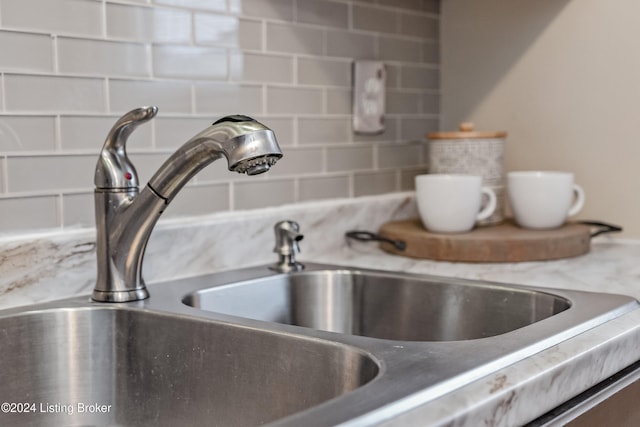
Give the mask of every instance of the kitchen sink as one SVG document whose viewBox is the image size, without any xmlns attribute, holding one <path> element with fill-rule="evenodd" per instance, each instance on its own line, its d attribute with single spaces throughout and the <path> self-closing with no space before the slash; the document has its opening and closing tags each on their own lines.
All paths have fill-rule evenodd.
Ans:
<svg viewBox="0 0 640 427">
<path fill-rule="evenodd" d="M 0 424 L 16 426 L 52 425 L 191 426 L 243 426 L 264 424 L 340 396 L 370 381 L 379 372 L 377 363 L 362 351 L 333 342 L 275 333 L 188 317 L 154 313 L 133 308 L 95 305 L 88 307 L 72 307 L 37 310 L 0 318 L 1 345 L 0 350 L 0 402 L 14 402 L 14 412 L 0 414 Z"/>
<path fill-rule="evenodd" d="M 419 277 L 405 274 L 337 269 L 327 269 L 264 277 L 197 291 L 186 296 L 182 302 L 188 305 L 205 310 L 266 321 L 307 327 L 321 330 L 393 340 L 416 341 L 449 341 L 479 339 L 507 333 L 561 313 L 572 306 L 568 298 L 537 290 L 511 287 L 495 284 L 459 281 L 454 279 Z"/>
<path fill-rule="evenodd" d="M 469 280 L 308 263 L 302 272 L 278 273 L 260 266 L 151 284 L 149 299 L 124 303 L 94 303 L 86 296 L 0 312 L 0 402 L 11 403 L 0 415 L 0 425 L 25 426 L 75 426 L 98 425 L 121 426 L 244 426 L 297 427 L 390 425 L 412 411 L 421 410 L 420 425 L 448 425 L 466 416 L 464 412 L 452 412 L 440 403 L 460 391 L 489 382 L 496 393 L 507 380 L 491 379 L 504 369 L 638 308 L 638 301 L 625 296 L 519 286 Z"/>
</svg>

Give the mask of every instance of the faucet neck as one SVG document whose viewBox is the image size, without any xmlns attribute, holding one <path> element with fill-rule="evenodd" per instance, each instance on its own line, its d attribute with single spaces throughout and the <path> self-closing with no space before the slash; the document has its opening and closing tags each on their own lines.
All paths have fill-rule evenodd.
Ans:
<svg viewBox="0 0 640 427">
<path fill-rule="evenodd" d="M 158 219 L 168 204 L 147 186 L 138 194 L 138 188 L 127 191 L 106 191 L 97 189 L 94 194 L 96 214 L 98 272 L 96 285 L 91 299 L 104 302 L 124 302 L 144 299 L 149 296 L 142 275 L 143 258 L 149 238 Z"/>
</svg>

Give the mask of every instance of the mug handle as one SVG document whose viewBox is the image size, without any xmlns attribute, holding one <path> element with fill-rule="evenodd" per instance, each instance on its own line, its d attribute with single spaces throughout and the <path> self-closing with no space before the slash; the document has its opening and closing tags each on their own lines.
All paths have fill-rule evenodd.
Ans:
<svg viewBox="0 0 640 427">
<path fill-rule="evenodd" d="M 486 187 L 482 187 L 482 194 L 486 194 L 488 197 L 488 202 L 484 208 L 479 212 L 476 218 L 476 221 L 480 221 L 486 219 L 491 216 L 494 212 L 496 208 L 497 204 L 497 200 L 495 192 L 490 188 Z"/>
<path fill-rule="evenodd" d="M 575 215 L 583 208 L 585 201 L 585 193 L 581 186 L 574 184 L 573 189 L 576 197 L 574 202 L 567 215 L 567 216 L 571 216 Z"/>
</svg>

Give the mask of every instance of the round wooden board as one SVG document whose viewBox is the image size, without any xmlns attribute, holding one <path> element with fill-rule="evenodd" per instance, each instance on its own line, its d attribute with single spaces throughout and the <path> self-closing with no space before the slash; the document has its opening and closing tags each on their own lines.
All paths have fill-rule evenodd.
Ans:
<svg viewBox="0 0 640 427">
<path fill-rule="evenodd" d="M 510 221 L 494 226 L 478 227 L 467 233 L 451 234 L 432 233 L 426 230 L 419 219 L 387 222 L 379 230 L 380 235 L 393 240 L 403 240 L 406 244 L 406 249 L 402 252 L 389 243 L 381 243 L 381 248 L 388 252 L 414 258 L 461 262 L 518 262 L 547 260 L 571 257 L 588 253 L 590 246 L 590 226 L 582 224 L 569 223 L 560 228 L 549 230 L 531 230 L 518 227 Z"/>
</svg>

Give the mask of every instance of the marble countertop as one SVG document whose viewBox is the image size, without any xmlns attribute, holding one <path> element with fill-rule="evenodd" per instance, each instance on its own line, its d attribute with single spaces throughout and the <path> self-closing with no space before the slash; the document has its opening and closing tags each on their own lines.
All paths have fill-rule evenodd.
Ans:
<svg viewBox="0 0 640 427">
<path fill-rule="evenodd" d="M 223 213 L 203 218 L 161 222 L 154 231 L 145 256 L 144 271 L 152 296 L 154 282 L 273 262 L 273 226 L 278 220 L 289 219 L 299 222 L 305 238 L 300 243 L 302 250 L 299 259 L 303 261 L 474 279 L 542 287 L 625 294 L 640 299 L 640 241 L 603 235 L 592 240 L 590 253 L 576 258 L 539 262 L 478 264 L 442 262 L 412 259 L 385 253 L 374 244 L 349 241 L 343 237 L 347 230 L 376 230 L 386 221 L 415 217 L 417 213 L 412 193 L 395 193 L 391 195 L 306 203 L 252 211 Z M 513 426 L 528 422 L 640 359 L 640 310 L 636 310 L 594 328 L 464 387 L 389 423 L 395 425 Z M 96 267 L 94 230 L 80 230 L 0 237 L 0 309 L 79 295 L 90 295 L 95 279 Z"/>
<path fill-rule="evenodd" d="M 309 261 L 391 270 L 398 270 L 420 274 L 430 274 L 535 286 L 630 295 L 640 300 L 640 241 L 603 236 L 599 236 L 592 241 L 589 253 L 573 258 L 533 262 L 507 263 L 459 263 L 416 259 L 390 254 L 378 248 L 377 244 L 350 241 L 337 252 L 313 255 Z M 303 253 L 301 259 L 305 258 Z"/>
</svg>

